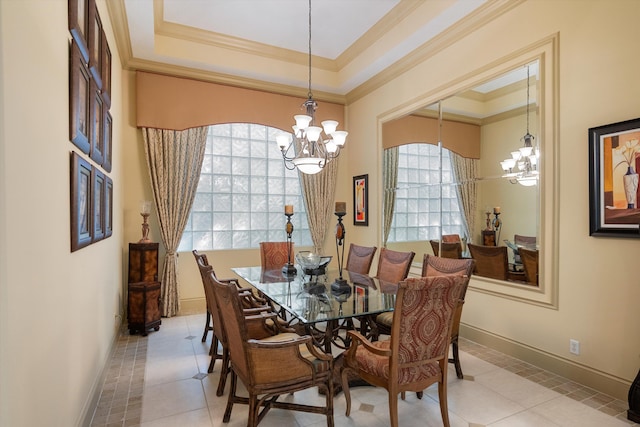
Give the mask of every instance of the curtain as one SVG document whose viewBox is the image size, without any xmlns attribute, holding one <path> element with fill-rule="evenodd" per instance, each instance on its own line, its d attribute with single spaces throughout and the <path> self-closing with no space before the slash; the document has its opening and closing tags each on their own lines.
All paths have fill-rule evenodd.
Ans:
<svg viewBox="0 0 640 427">
<path fill-rule="evenodd" d="M 145 147 L 145 152 L 160 228 L 162 241 L 166 251 L 165 260 L 161 278 L 161 315 L 167 317 L 171 317 L 177 314 L 180 308 L 177 274 L 177 249 L 188 218 L 198 185 L 205 149 L 208 127 L 199 127 L 181 131 L 146 128 L 142 128 Z"/>
<path fill-rule="evenodd" d="M 391 227 L 395 206 L 396 191 L 398 176 L 398 147 L 396 146 L 384 150 L 383 159 L 383 178 L 384 176 L 383 190 L 383 246 L 386 247 L 387 242 Z"/>
<path fill-rule="evenodd" d="M 466 223 L 468 243 L 473 243 L 472 236 L 476 236 L 476 216 L 475 216 L 477 201 L 477 185 L 476 181 L 477 173 L 477 159 L 472 159 L 463 157 L 451 151 L 450 154 L 454 176 L 454 180 L 460 184 L 457 187 L 458 198 L 462 209 L 463 219 Z"/>
<path fill-rule="evenodd" d="M 321 254 L 323 250 L 323 244 L 326 237 L 327 231 L 330 227 L 333 211 L 338 168 L 338 158 L 327 163 L 321 172 L 311 175 L 299 173 L 302 178 L 302 187 L 309 226 L 312 239 L 314 246 L 314 252 Z"/>
</svg>

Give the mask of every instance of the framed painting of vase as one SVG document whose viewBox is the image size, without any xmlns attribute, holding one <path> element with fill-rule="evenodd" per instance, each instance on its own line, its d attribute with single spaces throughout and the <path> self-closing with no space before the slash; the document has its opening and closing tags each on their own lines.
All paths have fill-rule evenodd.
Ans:
<svg viewBox="0 0 640 427">
<path fill-rule="evenodd" d="M 638 172 L 640 168 L 640 118 L 596 127 L 589 128 L 589 192 L 590 214 L 590 236 L 625 237 L 640 238 L 640 193 L 638 183 Z"/>
</svg>

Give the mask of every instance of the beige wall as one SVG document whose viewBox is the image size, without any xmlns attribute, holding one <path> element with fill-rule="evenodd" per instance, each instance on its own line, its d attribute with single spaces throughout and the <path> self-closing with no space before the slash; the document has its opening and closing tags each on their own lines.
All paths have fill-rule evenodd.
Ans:
<svg viewBox="0 0 640 427">
<path fill-rule="evenodd" d="M 640 37 L 640 28 L 635 21 L 640 14 L 640 4 L 636 1 L 531 1 L 525 2 L 481 29 L 348 107 L 349 127 L 352 137 L 347 151 L 349 175 L 367 173 L 375 178 L 380 158 L 372 144 L 378 140 L 379 118 L 390 114 L 397 106 L 409 103 L 422 93 L 429 102 L 428 95 L 468 74 L 554 34 L 559 33 L 559 113 L 558 117 L 559 219 L 559 249 L 553 262 L 558 266 L 558 306 L 556 310 L 470 290 L 462 321 L 474 330 L 536 351 L 546 356 L 606 377 L 619 384 L 615 391 L 620 398 L 640 366 L 640 341 L 635 339 L 640 322 L 640 288 L 635 267 L 639 242 L 634 239 L 593 238 L 588 236 L 588 127 L 637 118 L 640 83 L 636 70 L 640 68 L 640 57 L 629 54 Z M 362 240 L 380 228 L 380 216 L 373 212 L 368 229 L 350 229 L 352 240 Z M 569 353 L 569 338 L 581 341 L 581 354 L 576 356 Z M 374 190 L 369 202 L 375 206 L 381 203 Z"/>
<path fill-rule="evenodd" d="M 69 253 L 69 152 L 74 149 L 68 138 L 68 55 L 67 4 L 66 0 L 39 1 L 0 1 L 0 340 L 0 426 L 81 425 L 92 408 L 121 314 L 128 242 L 140 239 L 139 201 L 152 198 L 139 132 L 134 128 L 135 81 L 133 72 L 119 72 L 121 66 L 104 0 L 97 1 L 113 56 L 112 114 L 114 121 L 114 168 L 110 175 L 114 182 L 114 234 L 110 238 L 76 252 Z M 526 1 L 495 21 L 346 108 L 349 143 L 341 159 L 336 200 L 344 200 L 352 210 L 351 179 L 353 175 L 370 174 L 370 227 L 347 226 L 347 241 L 379 246 L 380 216 L 377 209 L 381 187 L 378 118 L 421 93 L 427 94 L 453 80 L 552 34 L 560 33 L 559 161 L 559 248 L 555 262 L 559 267 L 559 295 L 557 311 L 470 290 L 462 320 L 467 326 L 628 385 L 640 366 L 640 343 L 638 339 L 640 288 L 635 268 L 638 240 L 588 237 L 588 171 L 587 128 L 638 117 L 640 57 L 630 54 L 640 34 L 636 19 L 640 14 L 640 3 L 634 0 L 596 1 Z M 180 256 L 179 282 L 183 301 L 203 301 L 202 287 L 191 253 Z M 217 253 L 212 256 L 220 276 L 230 275 L 229 266 L 259 263 L 257 250 Z M 568 353 L 568 338 L 580 339 L 582 354 L 576 357 Z M 151 237 L 160 240 L 156 219 L 152 218 Z M 327 254 L 336 250 L 330 241 L 324 246 Z"/>
<path fill-rule="evenodd" d="M 112 54 L 113 171 L 109 174 L 114 183 L 114 232 L 111 237 L 70 254 L 69 158 L 74 146 L 69 142 L 68 95 L 68 65 L 70 36 L 67 26 L 67 1 L 0 1 L 0 156 L 0 317 L 0 426 L 69 426 L 82 425 L 87 414 L 93 410 L 102 375 L 123 314 L 121 283 L 123 227 L 122 221 L 124 181 L 123 177 L 122 144 L 127 132 L 128 96 L 123 97 L 122 69 L 104 0 L 98 0 L 98 6 Z"/>
</svg>

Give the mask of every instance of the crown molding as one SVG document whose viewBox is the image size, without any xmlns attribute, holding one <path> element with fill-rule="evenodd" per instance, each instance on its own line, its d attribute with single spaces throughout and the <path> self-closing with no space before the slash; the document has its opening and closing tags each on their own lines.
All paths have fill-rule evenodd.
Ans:
<svg viewBox="0 0 640 427">
<path fill-rule="evenodd" d="M 392 64 L 383 71 L 377 74 L 364 83 L 347 93 L 347 103 L 352 103 L 388 83 L 442 50 L 456 42 L 527 0 L 490 0 L 446 30 L 416 49 L 408 55 Z"/>
</svg>

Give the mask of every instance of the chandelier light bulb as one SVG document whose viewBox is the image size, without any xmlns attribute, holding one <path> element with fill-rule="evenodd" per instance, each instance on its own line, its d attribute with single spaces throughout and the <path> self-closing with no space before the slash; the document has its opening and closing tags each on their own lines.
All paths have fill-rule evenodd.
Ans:
<svg viewBox="0 0 640 427">
<path fill-rule="evenodd" d="M 340 147 L 344 146 L 348 132 L 344 131 L 335 131 L 332 133 L 332 137 L 335 144 Z"/>
<path fill-rule="evenodd" d="M 277 135 L 276 139 L 277 143 L 281 150 L 284 150 L 291 142 L 291 135 L 287 133 L 282 133 L 278 135 Z"/>
<path fill-rule="evenodd" d="M 307 115 L 295 115 L 294 118 L 296 122 L 296 126 L 301 130 L 306 130 L 313 118 Z"/>
</svg>

